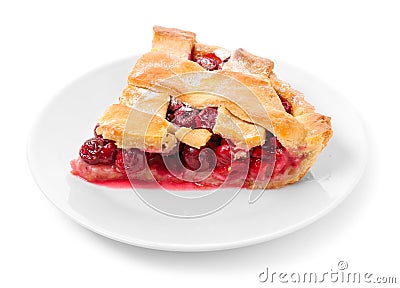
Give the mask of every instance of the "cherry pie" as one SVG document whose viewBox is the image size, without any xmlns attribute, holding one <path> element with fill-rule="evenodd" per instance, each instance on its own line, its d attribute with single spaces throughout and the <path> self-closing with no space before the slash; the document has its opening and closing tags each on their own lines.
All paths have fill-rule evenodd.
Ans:
<svg viewBox="0 0 400 288">
<path fill-rule="evenodd" d="M 132 184 L 155 181 L 161 184 L 183 185 L 189 182 L 200 188 L 215 187 L 223 185 L 248 188 L 276 188 L 299 181 L 310 168 L 331 137 L 332 131 L 329 117 L 316 113 L 314 107 L 305 100 L 302 94 L 280 79 L 273 72 L 274 64 L 271 60 L 253 55 L 243 49 L 231 51 L 220 47 L 197 43 L 195 34 L 191 32 L 155 26 L 152 50 L 139 58 L 128 78 L 128 84 L 119 98 L 119 103 L 111 105 L 99 119 L 92 138 L 83 143 L 77 159 L 71 161 L 72 173 L 92 182 L 102 182 L 129 178 Z"/>
</svg>

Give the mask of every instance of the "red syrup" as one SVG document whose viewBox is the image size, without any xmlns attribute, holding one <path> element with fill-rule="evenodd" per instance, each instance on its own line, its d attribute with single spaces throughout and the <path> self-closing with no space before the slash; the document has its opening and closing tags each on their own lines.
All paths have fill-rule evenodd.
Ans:
<svg viewBox="0 0 400 288">
<path fill-rule="evenodd" d="M 174 191 L 197 190 L 205 190 L 210 189 L 218 187 L 216 186 L 200 186 L 194 183 L 189 182 L 173 183 L 164 182 L 160 183 L 156 182 L 148 182 L 136 180 L 131 181 L 127 179 L 114 180 L 102 181 L 96 181 L 90 182 L 83 178 L 79 176 L 82 179 L 90 183 L 101 186 L 114 189 L 129 189 L 133 188 L 148 189 L 160 189 L 161 187 L 167 190 Z"/>
</svg>

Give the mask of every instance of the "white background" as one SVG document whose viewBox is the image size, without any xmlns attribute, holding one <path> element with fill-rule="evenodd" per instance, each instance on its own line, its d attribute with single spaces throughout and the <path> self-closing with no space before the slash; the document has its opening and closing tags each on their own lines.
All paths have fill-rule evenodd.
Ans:
<svg viewBox="0 0 400 288">
<path fill-rule="evenodd" d="M 258 275 L 267 266 L 276 271 L 330 271 L 341 260 L 346 260 L 353 271 L 374 272 L 383 276 L 397 275 L 400 283 L 400 236 L 399 229 L 400 209 L 399 168 L 400 158 L 397 150 L 399 142 L 399 44 L 400 10 L 393 1 L 333 1 L 329 3 L 322 1 L 243 1 L 239 3 L 210 1 L 172 3 L 176 1 L 142 1 L 136 4 L 132 1 L 38 1 L 0 1 L 0 61 L 1 173 L 0 228 L 0 287 L 262 287 L 267 285 L 258 282 Z M 367 131 L 369 150 L 368 167 L 360 183 L 349 197 L 330 214 L 307 228 L 271 242 L 236 250 L 207 253 L 178 253 L 154 251 L 121 244 L 97 235 L 77 225 L 55 208 L 40 192 L 30 174 L 26 159 L 26 141 L 33 121 L 53 95 L 70 82 L 86 72 L 99 66 L 150 49 L 153 24 L 182 28 L 197 32 L 199 41 L 231 48 L 242 47 L 254 53 L 300 66 L 336 87 L 358 111 Z M 46 143 L 62 149 L 63 143 Z"/>
</svg>

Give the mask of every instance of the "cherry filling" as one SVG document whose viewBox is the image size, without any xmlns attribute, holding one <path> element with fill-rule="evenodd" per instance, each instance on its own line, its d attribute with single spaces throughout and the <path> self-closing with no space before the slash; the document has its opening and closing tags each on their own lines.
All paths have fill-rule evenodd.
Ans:
<svg viewBox="0 0 400 288">
<path fill-rule="evenodd" d="M 215 125 L 217 116 L 218 113 L 216 108 L 212 107 L 208 107 L 200 111 L 195 120 L 196 129 L 197 128 L 213 129 Z"/>
<path fill-rule="evenodd" d="M 201 110 L 192 108 L 175 99 L 172 99 L 168 108 L 167 117 L 166 119 L 172 123 L 180 127 L 197 128 L 203 128 L 207 129 L 212 130 L 215 124 L 217 115 L 217 108 L 212 107 L 208 107 Z"/>
<path fill-rule="evenodd" d="M 182 106 L 174 112 L 171 116 L 172 117 L 170 121 L 178 126 L 183 127 L 195 128 L 196 126 L 196 120 L 198 113 L 199 115 L 199 110 L 191 108 L 186 106 Z"/>
<path fill-rule="evenodd" d="M 90 181 L 106 181 L 114 179 L 127 179 L 129 174 L 130 180 L 143 180 L 147 167 L 158 182 L 162 184 L 175 183 L 187 183 L 181 176 L 192 171 L 198 173 L 209 171 L 208 177 L 195 183 L 201 186 L 208 187 L 213 187 L 221 185 L 226 181 L 228 183 L 238 181 L 244 188 L 257 181 L 270 181 L 286 173 L 289 168 L 298 166 L 303 158 L 294 156 L 269 132 L 264 145 L 254 147 L 241 158 L 234 159 L 235 147 L 227 140 L 214 133 L 206 145 L 198 150 L 181 142 L 175 154 L 167 155 L 145 152 L 135 148 L 127 149 L 118 149 L 113 141 L 104 139 L 99 135 L 84 142 L 80 150 L 80 158 L 81 164 L 73 164 L 73 173 L 78 175 Z"/>
<path fill-rule="evenodd" d="M 208 53 L 197 59 L 196 62 L 197 63 L 201 66 L 209 71 L 220 70 L 222 67 L 222 60 L 213 53 Z"/>
<path fill-rule="evenodd" d="M 287 100 L 283 98 L 280 95 L 279 97 L 281 102 L 284 108 L 287 113 L 292 114 L 292 107 L 291 103 Z"/>
</svg>

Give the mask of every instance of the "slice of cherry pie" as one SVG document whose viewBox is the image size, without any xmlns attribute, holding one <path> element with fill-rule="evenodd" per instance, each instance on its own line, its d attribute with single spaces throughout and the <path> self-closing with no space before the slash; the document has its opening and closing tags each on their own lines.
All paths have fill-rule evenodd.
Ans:
<svg viewBox="0 0 400 288">
<path fill-rule="evenodd" d="M 155 26 L 152 51 L 139 57 L 128 78 L 128 84 L 119 98 L 119 102 L 110 106 L 98 120 L 93 137 L 85 142 L 80 149 L 78 158 L 71 161 L 72 173 L 92 182 L 103 182 L 112 180 L 129 179 L 132 184 L 155 181 L 161 184 L 178 184 L 193 183 L 198 188 L 217 187 L 223 185 L 250 188 L 275 188 L 299 181 L 310 168 L 331 137 L 332 131 L 329 117 L 316 113 L 314 107 L 305 101 L 302 94 L 280 79 L 273 72 L 274 64 L 271 60 L 253 55 L 243 49 L 231 51 L 220 47 L 197 43 L 195 33 Z"/>
</svg>

